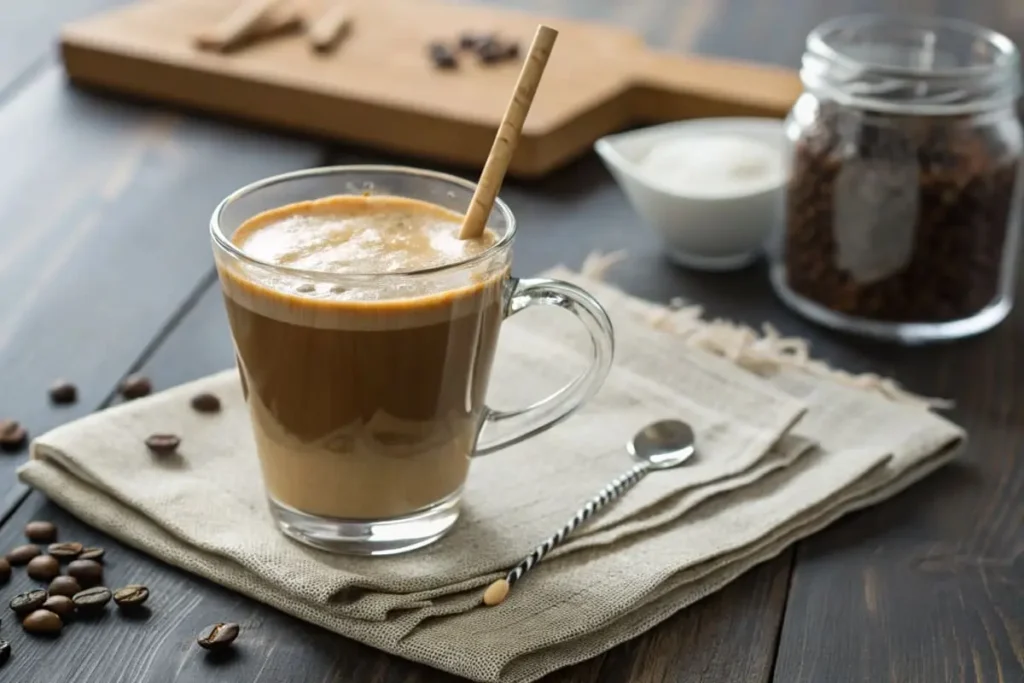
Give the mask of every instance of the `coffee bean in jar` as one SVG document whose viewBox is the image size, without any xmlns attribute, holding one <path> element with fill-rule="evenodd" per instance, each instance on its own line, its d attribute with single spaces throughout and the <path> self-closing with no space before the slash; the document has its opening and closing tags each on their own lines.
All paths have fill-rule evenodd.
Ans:
<svg viewBox="0 0 1024 683">
<path fill-rule="evenodd" d="M 1009 40 L 980 27 L 938 19 L 905 21 L 866 16 L 829 21 L 811 33 L 801 75 L 806 89 L 786 121 L 793 152 L 785 218 L 772 269 L 773 284 L 783 300 L 814 320 L 847 331 L 911 343 L 978 333 L 998 323 L 1010 310 L 1015 275 L 1024 136 L 1015 112 L 1019 89 L 1015 48 Z"/>
</svg>

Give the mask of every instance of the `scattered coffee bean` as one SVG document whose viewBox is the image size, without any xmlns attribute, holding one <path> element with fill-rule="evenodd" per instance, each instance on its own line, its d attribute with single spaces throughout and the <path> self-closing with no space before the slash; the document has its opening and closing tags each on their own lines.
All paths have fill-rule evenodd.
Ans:
<svg viewBox="0 0 1024 683">
<path fill-rule="evenodd" d="M 75 607 L 71 597 L 64 595 L 51 595 L 43 604 L 41 609 L 46 610 L 58 615 L 62 620 L 66 622 L 74 615 Z"/>
<path fill-rule="evenodd" d="M 453 69 L 457 67 L 457 61 L 455 56 L 449 47 L 442 43 L 438 42 L 430 43 L 429 50 L 430 58 L 435 68 L 442 69 Z"/>
<path fill-rule="evenodd" d="M 3 666 L 10 659 L 11 653 L 11 647 L 8 641 L 4 640 L 0 640 L 0 666 Z"/>
<path fill-rule="evenodd" d="M 0 583 L 5 583 L 10 580 L 12 572 L 11 566 L 6 558 L 0 558 Z"/>
<path fill-rule="evenodd" d="M 39 555 L 28 562 L 27 569 L 27 573 L 30 578 L 38 581 L 49 582 L 60 574 L 60 564 L 56 557 L 48 555 Z"/>
<path fill-rule="evenodd" d="M 83 551 L 83 547 L 81 543 L 75 542 L 62 542 L 60 543 L 53 543 L 48 546 L 47 550 L 49 554 L 61 561 L 67 561 L 72 560 L 80 556 Z"/>
<path fill-rule="evenodd" d="M 111 592 L 106 587 L 98 586 L 81 591 L 74 596 L 72 600 L 77 612 L 84 616 L 94 616 L 102 612 L 106 605 L 111 599 Z"/>
<path fill-rule="evenodd" d="M 192 398 L 191 403 L 192 408 L 198 412 L 203 413 L 215 413 L 221 411 L 221 403 L 219 399 L 216 395 L 209 393 L 200 393 Z"/>
<path fill-rule="evenodd" d="M 57 534 L 57 529 L 55 525 L 48 521 L 38 521 L 30 521 L 26 526 L 24 532 L 28 540 L 34 543 L 50 543 L 56 540 Z"/>
<path fill-rule="evenodd" d="M 120 608 L 127 609 L 140 606 L 148 600 L 150 592 L 146 586 L 136 584 L 132 584 L 119 589 L 113 593 L 113 600 Z"/>
<path fill-rule="evenodd" d="M 51 582 L 48 589 L 50 596 L 65 596 L 69 598 L 82 591 L 81 585 L 75 577 L 71 576 L 57 576 Z"/>
<path fill-rule="evenodd" d="M 490 39 L 476 48 L 476 52 L 479 59 L 486 64 L 491 64 L 503 61 L 508 58 L 506 46 L 495 39 Z"/>
<path fill-rule="evenodd" d="M 93 560 L 85 560 L 77 559 L 68 564 L 67 571 L 68 575 L 75 578 L 83 588 L 88 588 L 99 585 L 103 579 L 103 565 Z"/>
<path fill-rule="evenodd" d="M 63 623 L 59 616 L 53 612 L 47 610 L 39 609 L 32 612 L 25 617 L 22 623 L 23 627 L 27 632 L 39 635 L 54 635 L 60 633 L 63 627 Z"/>
<path fill-rule="evenodd" d="M 239 633 L 239 625 L 236 623 L 217 623 L 204 629 L 197 640 L 198 644 L 205 649 L 212 651 L 217 651 L 222 650 L 230 646 L 235 640 Z"/>
<path fill-rule="evenodd" d="M 86 560 L 92 560 L 97 562 L 101 562 L 105 552 L 102 547 L 85 547 L 79 556 L 79 559 Z"/>
<path fill-rule="evenodd" d="M 36 610 L 40 609 L 45 602 L 48 596 L 46 590 L 34 590 L 17 595 L 10 601 L 9 606 L 14 612 L 20 616 L 24 616 Z"/>
<path fill-rule="evenodd" d="M 495 39 L 495 35 L 472 32 L 463 32 L 459 37 L 458 44 L 461 49 L 470 50 L 476 49 L 484 43 Z"/>
<path fill-rule="evenodd" d="M 11 565 L 17 566 L 26 564 L 32 559 L 40 555 L 41 551 L 36 545 L 26 544 L 13 549 L 6 554 L 6 558 Z"/>
<path fill-rule="evenodd" d="M 61 405 L 74 403 L 77 399 L 77 387 L 73 384 L 65 380 L 58 380 L 49 388 L 49 396 L 51 401 L 55 404 Z"/>
<path fill-rule="evenodd" d="M 120 386 L 120 392 L 123 398 L 130 400 L 140 398 L 149 395 L 152 391 L 152 382 L 146 377 L 139 374 L 132 374 L 125 378 Z"/>
<path fill-rule="evenodd" d="M 28 440 L 28 432 L 17 421 L 6 419 L 0 419 L 0 450 L 8 452 L 16 452 L 22 449 Z"/>
<path fill-rule="evenodd" d="M 170 455 L 176 452 L 181 440 L 178 436 L 171 434 L 153 434 L 147 438 L 145 442 L 150 451 L 157 455 Z"/>
</svg>

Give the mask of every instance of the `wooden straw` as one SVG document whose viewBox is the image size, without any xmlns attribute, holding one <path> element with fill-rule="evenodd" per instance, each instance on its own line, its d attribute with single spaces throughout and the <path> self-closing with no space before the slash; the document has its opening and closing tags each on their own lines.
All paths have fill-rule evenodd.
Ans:
<svg viewBox="0 0 1024 683">
<path fill-rule="evenodd" d="M 350 18 L 343 3 L 336 1 L 319 17 L 309 30 L 308 36 L 313 49 L 318 52 L 328 52 L 334 48 L 346 32 L 350 24 Z"/>
<path fill-rule="evenodd" d="M 459 233 L 459 239 L 473 239 L 481 236 L 519 139 L 521 131 L 558 33 L 551 27 L 540 25 L 536 33 L 516 84 L 515 89 L 500 125 Z"/>
<path fill-rule="evenodd" d="M 297 10 L 292 7 L 282 8 L 278 11 L 274 11 L 281 0 L 244 0 L 231 13 L 218 23 L 195 36 L 195 44 L 201 48 L 226 52 L 255 37 L 257 33 L 275 33 L 294 26 L 301 18 Z"/>
</svg>

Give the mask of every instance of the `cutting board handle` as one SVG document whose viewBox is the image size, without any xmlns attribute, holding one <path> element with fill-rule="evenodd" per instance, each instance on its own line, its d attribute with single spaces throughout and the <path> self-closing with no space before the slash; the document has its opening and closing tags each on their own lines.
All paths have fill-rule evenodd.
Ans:
<svg viewBox="0 0 1024 683">
<path fill-rule="evenodd" d="M 784 118 L 801 92 L 802 87 L 796 72 L 779 67 L 674 53 L 646 50 L 639 55 L 632 93 L 631 109 L 634 116 L 648 123 L 657 123 L 682 119 L 721 116 L 750 116 Z"/>
</svg>

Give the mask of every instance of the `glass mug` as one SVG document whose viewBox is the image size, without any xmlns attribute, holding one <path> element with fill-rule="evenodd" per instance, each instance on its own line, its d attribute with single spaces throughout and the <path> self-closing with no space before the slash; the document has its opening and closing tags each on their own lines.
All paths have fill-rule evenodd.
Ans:
<svg viewBox="0 0 1024 683">
<path fill-rule="evenodd" d="M 298 171 L 258 181 L 231 194 L 218 205 L 210 221 L 213 248 L 271 512 L 282 532 L 305 544 L 333 552 L 368 555 L 399 553 L 424 546 L 442 537 L 457 521 L 461 493 L 472 457 L 490 453 L 540 433 L 567 417 L 595 394 L 610 369 L 614 345 L 611 321 L 598 302 L 578 286 L 547 279 L 517 279 L 509 275 L 516 220 L 506 204 L 497 199 L 486 226 L 497 238 L 489 248 L 459 263 L 410 272 L 328 273 L 266 263 L 249 256 L 231 241 L 235 231 L 254 216 L 286 205 L 340 195 L 378 195 L 423 200 L 463 214 L 471 201 L 475 184 L 450 175 L 418 169 L 383 166 L 341 166 Z M 549 397 L 518 411 L 497 411 L 486 407 L 485 396 L 500 325 L 505 318 L 533 305 L 559 306 L 576 316 L 588 331 L 593 347 L 592 363 L 582 375 Z"/>
</svg>

